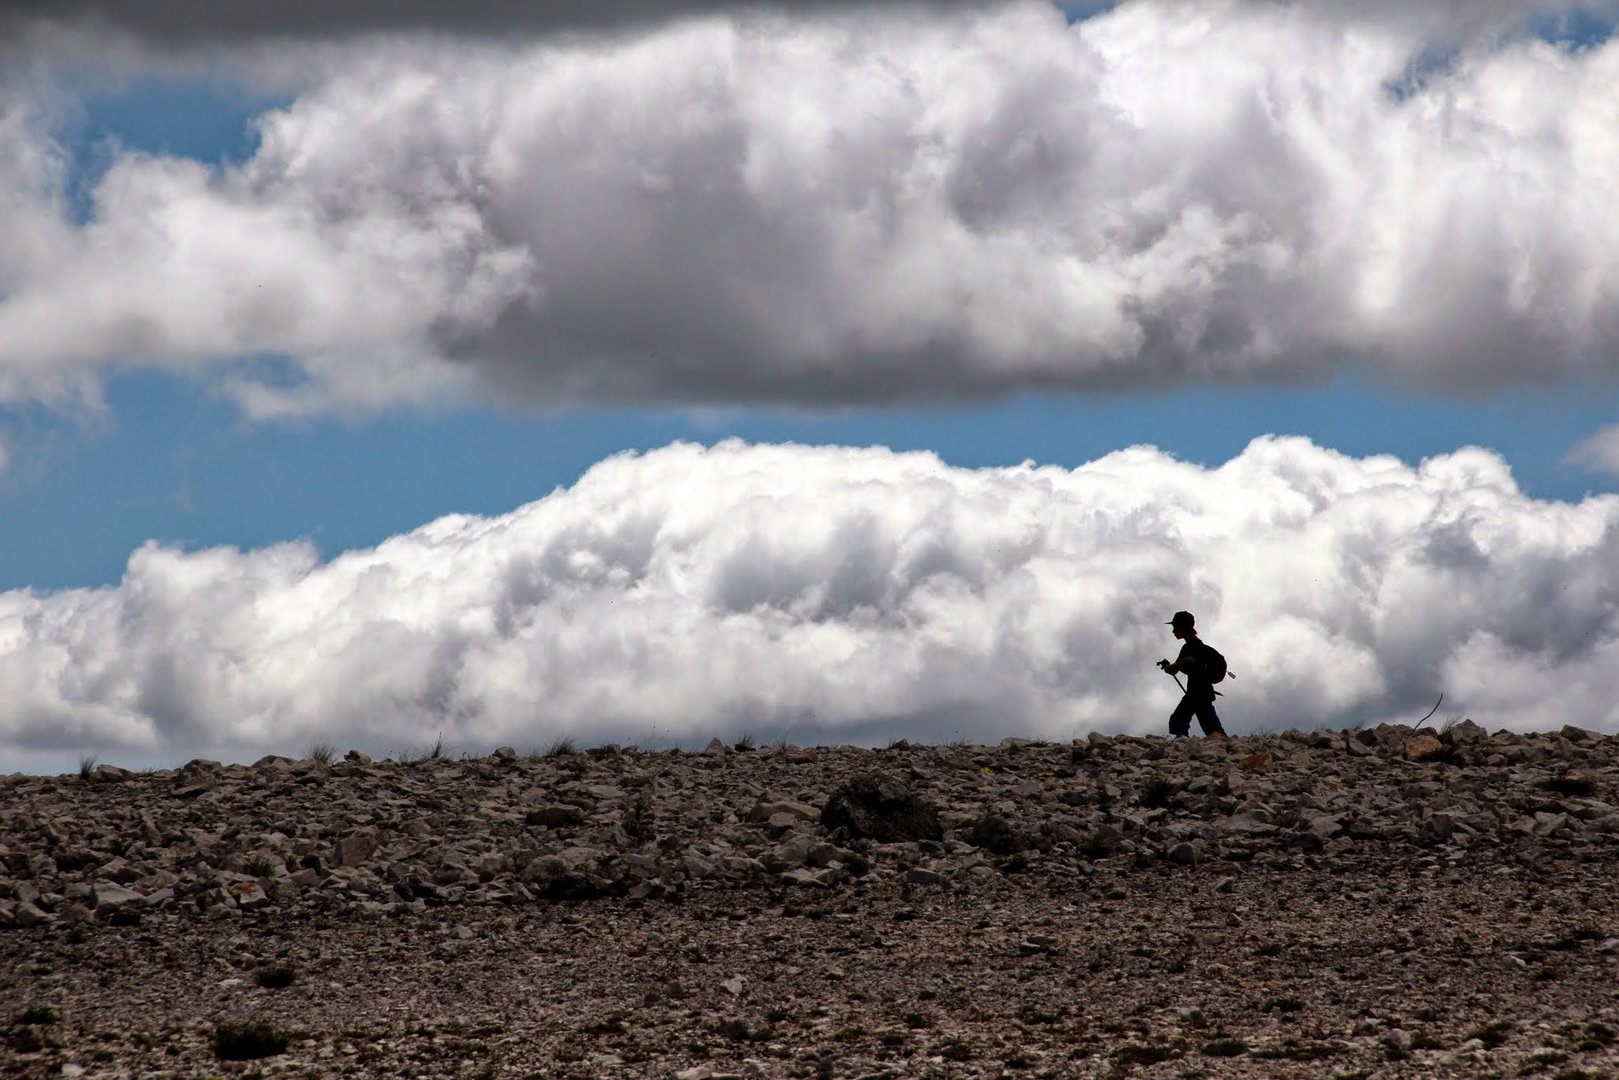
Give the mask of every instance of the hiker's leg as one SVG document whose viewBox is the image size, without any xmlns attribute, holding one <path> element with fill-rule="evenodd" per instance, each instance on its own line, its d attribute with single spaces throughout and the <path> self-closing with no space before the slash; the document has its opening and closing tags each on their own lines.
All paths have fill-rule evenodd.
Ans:
<svg viewBox="0 0 1619 1080">
<path fill-rule="evenodd" d="M 1188 693 L 1182 699 L 1169 718 L 1169 732 L 1171 736 L 1177 737 L 1188 736 L 1191 718 L 1198 705 Z"/>
<path fill-rule="evenodd" d="M 1214 701 L 1212 697 L 1197 708 L 1196 715 L 1204 735 L 1208 736 L 1216 733 L 1225 734 L 1223 727 L 1216 711 Z"/>
</svg>

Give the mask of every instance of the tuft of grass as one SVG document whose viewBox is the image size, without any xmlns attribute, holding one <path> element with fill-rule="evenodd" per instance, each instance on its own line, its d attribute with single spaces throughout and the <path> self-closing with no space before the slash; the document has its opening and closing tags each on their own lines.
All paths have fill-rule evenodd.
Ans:
<svg viewBox="0 0 1619 1080">
<path fill-rule="evenodd" d="M 627 804 L 622 814 L 621 825 L 626 835 L 634 841 L 643 842 L 650 840 L 656 835 L 656 814 L 651 799 L 643 789 L 638 795 L 635 800 Z"/>
<path fill-rule="evenodd" d="M 399 759 L 402 764 L 414 765 L 429 761 L 443 760 L 453 748 L 445 745 L 441 732 L 432 747 L 425 749 L 413 748 L 399 752 Z"/>
<path fill-rule="evenodd" d="M 242 872 L 257 878 L 268 878 L 273 876 L 275 871 L 275 864 L 268 855 L 257 855 L 244 860 L 241 865 Z"/>
<path fill-rule="evenodd" d="M 749 733 L 743 733 L 733 745 L 733 749 L 738 752 L 748 752 L 753 751 L 756 747 L 755 737 Z"/>
<path fill-rule="evenodd" d="M 324 742 L 318 742 L 308 747 L 303 756 L 308 759 L 314 759 L 323 765 L 330 766 L 337 758 L 337 750 L 332 744 Z"/>
<path fill-rule="evenodd" d="M 88 780 L 92 777 L 99 762 L 97 755 L 81 755 L 79 759 L 78 774 L 81 779 Z"/>
<path fill-rule="evenodd" d="M 216 1027 L 214 1039 L 215 1056 L 221 1060 L 240 1061 L 261 1059 L 284 1053 L 292 1041 L 292 1035 L 263 1022 L 244 1022 L 220 1021 Z"/>
<path fill-rule="evenodd" d="M 572 757 L 579 753 L 577 745 L 572 737 L 560 736 L 551 741 L 541 755 L 546 758 Z"/>
</svg>

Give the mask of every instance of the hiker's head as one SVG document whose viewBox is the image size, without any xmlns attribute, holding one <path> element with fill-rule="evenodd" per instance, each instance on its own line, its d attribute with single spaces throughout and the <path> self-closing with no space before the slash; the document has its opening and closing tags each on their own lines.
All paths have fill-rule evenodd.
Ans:
<svg viewBox="0 0 1619 1080">
<path fill-rule="evenodd" d="M 1184 611 L 1178 611 L 1172 617 L 1168 624 L 1172 627 L 1172 631 L 1177 639 L 1182 638 L 1189 634 L 1195 634 L 1195 619 L 1191 613 Z"/>
</svg>

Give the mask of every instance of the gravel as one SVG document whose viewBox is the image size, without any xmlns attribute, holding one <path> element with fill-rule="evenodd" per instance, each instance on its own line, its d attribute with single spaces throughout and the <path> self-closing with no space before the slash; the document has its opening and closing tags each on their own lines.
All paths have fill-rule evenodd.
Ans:
<svg viewBox="0 0 1619 1080">
<path fill-rule="evenodd" d="M 1619 1076 L 1619 738 L 1580 731 L 1493 735 L 1466 721 L 1442 732 L 1394 726 L 1212 741 L 1093 736 L 1070 743 L 816 748 L 711 745 L 702 754 L 609 747 L 536 758 L 504 750 L 479 759 L 204 762 L 137 775 L 104 764 L 81 775 L 0 777 L 0 1075 L 17 1076 L 1144 1077 L 1148 1076 Z"/>
</svg>

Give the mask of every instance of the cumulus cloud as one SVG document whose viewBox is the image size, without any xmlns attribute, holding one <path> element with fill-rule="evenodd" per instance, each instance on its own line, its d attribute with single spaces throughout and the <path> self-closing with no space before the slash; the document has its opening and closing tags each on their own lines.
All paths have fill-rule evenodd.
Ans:
<svg viewBox="0 0 1619 1080">
<path fill-rule="evenodd" d="M 201 372 L 230 384 L 251 413 L 377 407 L 458 393 L 534 403 L 770 401 L 803 405 L 974 398 L 1048 386 L 1098 391 L 1210 382 L 1302 382 L 1358 366 L 1394 382 L 1468 395 L 1512 383 L 1619 374 L 1619 223 L 1608 207 L 1619 166 L 1619 41 L 1565 47 L 1505 32 L 1541 5 L 1343 5 L 1138 0 L 1072 25 L 1044 3 L 713 15 L 598 38 L 497 44 L 439 38 L 373 38 L 293 52 L 306 81 L 291 104 L 258 117 L 260 146 L 251 160 L 225 167 L 126 152 L 95 182 L 87 221 L 70 216 L 60 153 L 21 82 L 0 103 L 0 182 L 14 244 L 0 258 L 0 389 L 14 397 L 132 363 Z M 272 379 L 234 359 L 280 357 Z"/>
<path fill-rule="evenodd" d="M 1392 458 L 1351 459 L 1296 438 L 1261 438 L 1227 464 L 1206 469 L 1139 446 L 1076 468 L 956 469 L 925 453 L 790 445 L 681 445 L 602 461 L 575 485 L 499 518 L 446 517 L 376 547 L 323 561 L 308 544 L 186 552 L 151 544 L 134 553 L 121 584 L 97 590 L 0 593 L 0 760 L 88 752 L 154 760 L 296 751 L 318 740 L 393 752 L 429 744 L 543 746 L 557 736 L 658 745 L 745 733 L 811 742 L 1069 737 L 1091 730 L 1161 732 L 1178 691 L 1152 664 L 1175 647 L 1163 621 L 1187 607 L 1236 672 L 1222 705 L 1232 731 L 1417 719 L 1443 690 L 1447 706 L 1493 728 L 1574 725 L 1619 731 L 1619 496 L 1553 504 L 1524 497 L 1497 456 L 1470 448 L 1410 466 Z"/>
</svg>

